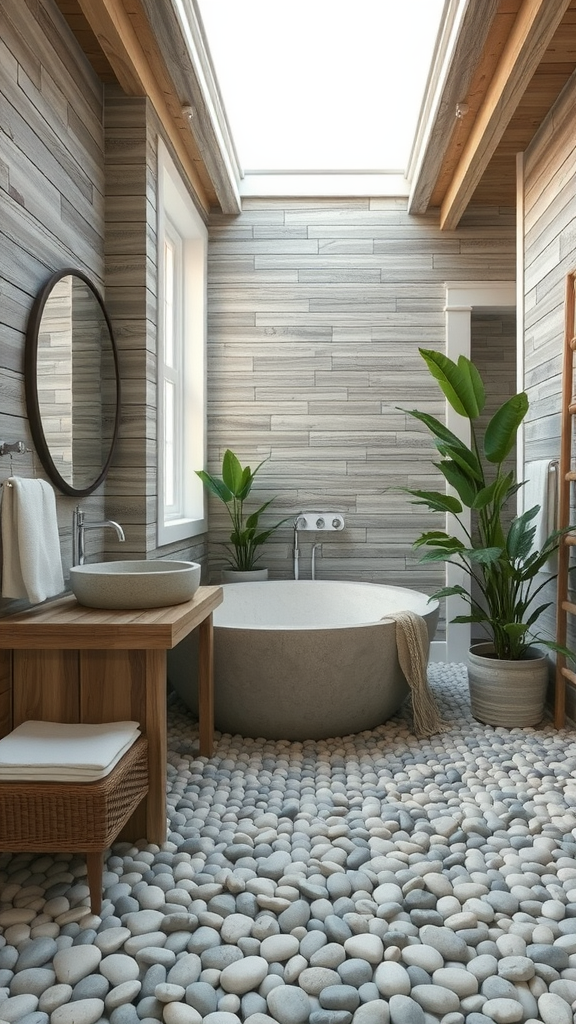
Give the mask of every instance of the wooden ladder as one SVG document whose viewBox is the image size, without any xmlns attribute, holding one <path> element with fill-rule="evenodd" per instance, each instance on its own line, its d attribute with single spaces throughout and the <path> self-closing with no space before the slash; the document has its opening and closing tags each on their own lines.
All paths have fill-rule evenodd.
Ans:
<svg viewBox="0 0 576 1024">
<path fill-rule="evenodd" d="M 561 446 L 559 465 L 559 484 L 558 529 L 569 527 L 571 512 L 570 505 L 571 485 L 576 479 L 576 444 L 573 440 L 576 429 L 576 372 L 574 356 L 576 348 L 575 326 L 576 282 L 576 271 L 566 276 L 564 344 L 562 378 Z M 576 534 L 567 534 L 559 546 L 558 557 L 556 631 L 556 641 L 566 647 L 568 634 L 568 617 L 576 615 L 576 604 L 569 600 L 569 568 L 571 547 L 576 545 Z M 557 654 L 556 663 L 554 722 L 556 729 L 565 726 L 566 712 L 566 685 L 576 686 L 576 673 L 567 667 L 565 655 Z"/>
</svg>

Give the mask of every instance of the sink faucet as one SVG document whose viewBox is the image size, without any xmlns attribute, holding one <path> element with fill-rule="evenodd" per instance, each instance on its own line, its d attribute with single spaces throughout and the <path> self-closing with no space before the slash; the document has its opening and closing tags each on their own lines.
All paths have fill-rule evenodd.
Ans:
<svg viewBox="0 0 576 1024">
<path fill-rule="evenodd" d="M 111 520 L 107 520 L 91 523 L 85 523 L 84 519 L 85 513 L 77 506 L 73 514 L 73 565 L 83 565 L 85 562 L 85 530 L 92 529 L 110 527 L 115 529 L 119 541 L 124 542 L 125 538 L 124 532 L 121 526 L 115 521 Z"/>
</svg>

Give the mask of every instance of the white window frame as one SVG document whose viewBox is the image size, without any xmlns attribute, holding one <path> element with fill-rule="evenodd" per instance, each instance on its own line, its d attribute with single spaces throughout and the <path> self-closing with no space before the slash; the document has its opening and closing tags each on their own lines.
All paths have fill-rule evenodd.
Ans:
<svg viewBox="0 0 576 1024">
<path fill-rule="evenodd" d="M 158 138 L 157 248 L 158 286 L 157 420 L 158 453 L 157 470 L 157 544 L 161 546 L 197 536 L 207 531 L 205 489 L 194 471 L 206 467 L 206 344 L 207 228 L 198 212 L 164 143 Z M 165 371 L 164 313 L 165 309 L 165 239 L 176 236 L 181 255 L 175 290 L 178 306 L 175 318 L 177 333 L 175 340 L 177 363 L 180 367 L 181 386 L 178 407 L 177 443 L 175 447 L 175 475 L 180 484 L 178 507 L 167 513 L 165 498 L 165 429 L 164 388 L 169 376 Z"/>
</svg>

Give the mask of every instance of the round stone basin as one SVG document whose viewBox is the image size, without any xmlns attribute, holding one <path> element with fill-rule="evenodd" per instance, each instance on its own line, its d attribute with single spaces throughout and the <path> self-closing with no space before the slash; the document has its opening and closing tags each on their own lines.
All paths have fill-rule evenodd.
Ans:
<svg viewBox="0 0 576 1024">
<path fill-rule="evenodd" d="M 80 604 L 93 608 L 121 610 L 154 608 L 183 603 L 192 598 L 200 583 L 201 566 L 195 562 L 170 560 L 128 560 L 122 561 L 101 562 L 71 567 L 70 580 L 72 591 Z"/>
</svg>

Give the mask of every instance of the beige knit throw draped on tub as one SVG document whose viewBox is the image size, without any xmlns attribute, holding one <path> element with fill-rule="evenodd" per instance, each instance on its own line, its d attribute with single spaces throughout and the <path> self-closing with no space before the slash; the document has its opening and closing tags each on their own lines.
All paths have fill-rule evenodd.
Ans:
<svg viewBox="0 0 576 1024">
<path fill-rule="evenodd" d="M 396 620 L 396 640 L 399 663 L 409 685 L 411 692 L 414 726 L 415 734 L 419 737 L 426 737 L 445 730 L 447 724 L 441 718 L 433 695 L 427 682 L 427 666 L 430 641 L 425 620 L 413 611 L 402 611 L 388 617 Z"/>
</svg>

